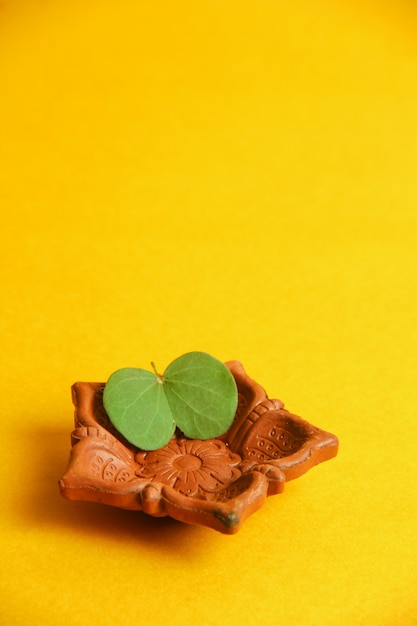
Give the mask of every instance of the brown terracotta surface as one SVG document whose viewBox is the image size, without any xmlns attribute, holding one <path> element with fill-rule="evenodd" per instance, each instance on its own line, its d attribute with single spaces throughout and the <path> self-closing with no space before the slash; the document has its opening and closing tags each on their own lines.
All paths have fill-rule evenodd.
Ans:
<svg viewBox="0 0 417 626">
<path fill-rule="evenodd" d="M 129 444 L 111 425 L 102 403 L 103 383 L 75 383 L 72 388 L 73 400 L 75 407 L 75 429 L 72 433 L 72 447 L 68 468 L 59 483 L 61 494 L 68 499 L 93 501 L 128 509 L 141 510 L 153 516 L 168 516 L 187 523 L 205 525 L 224 533 L 235 533 L 245 519 L 261 507 L 267 496 L 282 492 L 286 481 L 296 478 L 318 463 L 332 458 L 337 454 L 338 440 L 335 436 L 316 427 L 286 410 L 281 401 L 268 398 L 263 388 L 248 377 L 239 361 L 233 361 L 226 364 L 234 376 L 238 387 L 239 401 L 234 422 L 226 434 L 218 438 L 204 441 L 187 439 L 178 431 L 167 445 L 156 451 L 142 451 Z"/>
</svg>

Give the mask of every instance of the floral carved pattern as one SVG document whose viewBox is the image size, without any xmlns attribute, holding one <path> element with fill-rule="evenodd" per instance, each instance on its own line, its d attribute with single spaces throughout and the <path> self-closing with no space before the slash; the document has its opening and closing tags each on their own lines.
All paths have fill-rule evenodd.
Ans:
<svg viewBox="0 0 417 626">
<path fill-rule="evenodd" d="M 188 496 L 204 495 L 215 492 L 234 481 L 241 475 L 238 466 L 241 460 L 240 456 L 234 453 L 221 440 L 209 440 L 205 441 L 181 438 L 173 440 L 161 450 L 137 453 L 135 459 L 138 465 L 137 476 L 169 485 L 181 493 Z"/>
<path fill-rule="evenodd" d="M 111 425 L 103 406 L 103 383 L 76 383 L 73 387 L 73 400 L 75 407 L 75 426 L 71 439 L 72 450 L 68 467 L 59 484 L 63 497 L 76 500 L 91 500 L 127 509 L 142 510 L 153 516 L 170 516 L 190 524 L 202 524 L 224 533 L 235 533 L 245 519 L 261 507 L 266 497 L 282 492 L 285 482 L 298 477 L 315 465 L 336 456 L 339 442 L 335 436 L 312 425 L 301 418 L 288 412 L 280 400 L 269 399 L 263 387 L 248 377 L 239 361 L 226 363 L 236 380 L 239 397 L 235 418 L 228 432 L 218 438 L 204 441 L 187 439 L 178 430 L 167 445 L 158 450 L 150 451 L 139 450 L 124 440 Z"/>
</svg>

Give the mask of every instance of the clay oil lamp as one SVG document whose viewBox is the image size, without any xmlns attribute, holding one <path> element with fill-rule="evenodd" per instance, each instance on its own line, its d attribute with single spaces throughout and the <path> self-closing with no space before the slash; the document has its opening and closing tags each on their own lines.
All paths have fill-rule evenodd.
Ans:
<svg viewBox="0 0 417 626">
<path fill-rule="evenodd" d="M 237 386 L 238 402 L 233 422 L 226 433 L 216 438 L 202 440 L 188 438 L 177 428 L 167 444 L 157 450 L 143 450 L 130 443 L 115 429 L 104 407 L 103 400 L 104 383 L 76 382 L 71 389 L 75 411 L 75 426 L 71 436 L 71 450 L 68 466 L 59 484 L 61 494 L 69 500 L 92 501 L 126 509 L 142 511 L 154 517 L 169 516 L 184 523 L 203 525 L 227 534 L 236 533 L 245 519 L 259 509 L 268 497 L 282 492 L 286 481 L 296 479 L 314 466 L 336 456 L 339 442 L 335 435 L 320 429 L 288 411 L 280 400 L 269 398 L 263 388 L 249 377 L 239 361 L 232 361 L 225 364 L 233 376 Z"/>
</svg>

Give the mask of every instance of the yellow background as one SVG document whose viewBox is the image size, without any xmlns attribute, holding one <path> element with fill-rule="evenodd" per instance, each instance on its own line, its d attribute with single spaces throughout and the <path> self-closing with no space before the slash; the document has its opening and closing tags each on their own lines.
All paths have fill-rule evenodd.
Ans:
<svg viewBox="0 0 417 626">
<path fill-rule="evenodd" d="M 153 624 L 223 626 L 272 624 L 406 626 L 417 624 L 416 356 L 417 352 L 417 9 L 414 2 L 297 0 L 129 1 L 3 0 L 0 7 L 1 398 L 1 571 L 0 622 L 6 625 Z M 172 521 L 60 498 L 57 483 L 67 466 L 73 417 L 69 389 L 74 380 L 103 381 L 119 366 L 147 367 L 152 359 L 162 371 L 172 359 L 189 350 L 204 350 L 223 360 L 240 359 L 249 374 L 295 413 L 340 437 L 340 455 L 286 486 L 284 494 L 271 498 L 233 537 Z"/>
</svg>

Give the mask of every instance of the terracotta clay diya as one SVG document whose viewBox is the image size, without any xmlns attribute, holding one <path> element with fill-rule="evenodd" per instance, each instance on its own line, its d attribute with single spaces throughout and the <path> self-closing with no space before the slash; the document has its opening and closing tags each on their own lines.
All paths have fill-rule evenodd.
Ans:
<svg viewBox="0 0 417 626">
<path fill-rule="evenodd" d="M 235 418 L 227 433 L 217 439 L 201 440 L 188 439 L 178 430 L 167 445 L 157 450 L 143 451 L 129 443 L 113 428 L 103 406 L 103 383 L 76 382 L 71 389 L 75 410 L 75 426 L 71 438 L 72 447 L 68 467 L 59 484 L 61 494 L 68 499 L 98 502 L 126 509 L 139 510 L 156 517 L 169 516 L 185 523 L 203 525 L 227 534 L 235 533 L 246 518 L 260 508 L 268 496 L 283 492 L 285 482 L 298 477 L 317 464 L 337 456 L 338 438 L 314 426 L 286 410 L 280 400 L 270 399 L 260 385 L 248 377 L 240 363 L 232 360 L 226 364 L 236 380 L 239 400 Z"/>
</svg>

